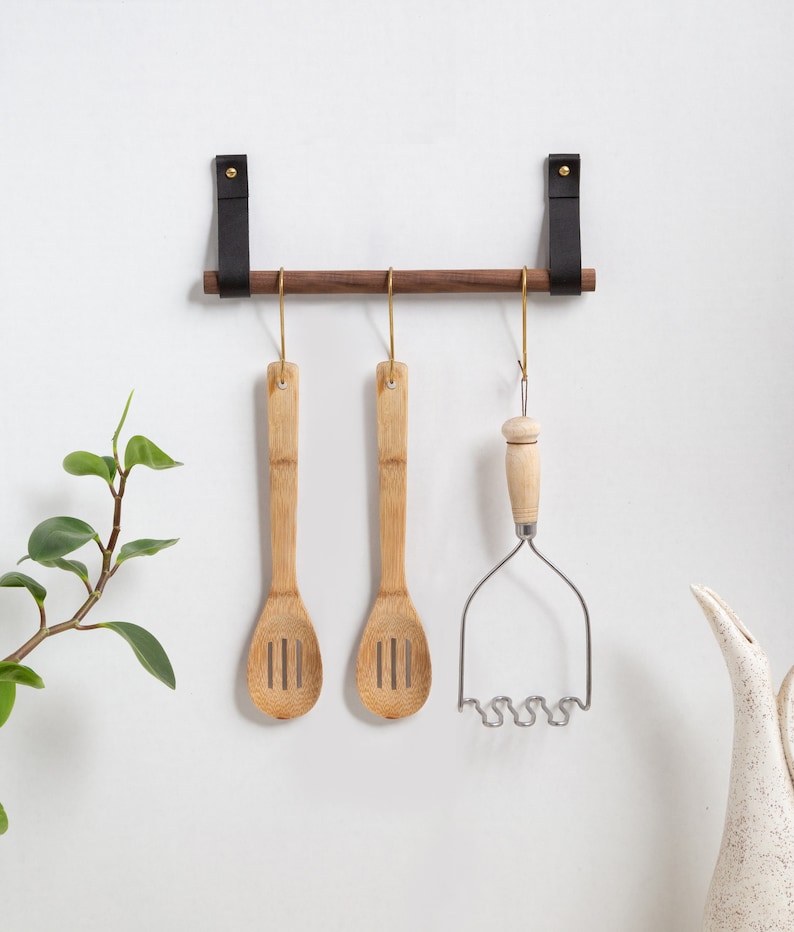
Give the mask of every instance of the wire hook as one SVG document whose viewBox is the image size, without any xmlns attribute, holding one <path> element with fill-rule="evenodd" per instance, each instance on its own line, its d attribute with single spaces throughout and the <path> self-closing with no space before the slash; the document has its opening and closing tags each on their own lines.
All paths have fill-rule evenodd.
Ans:
<svg viewBox="0 0 794 932">
<path fill-rule="evenodd" d="M 279 291 L 280 327 L 281 349 L 280 355 L 281 363 L 280 385 L 284 388 L 285 350 L 284 295 L 284 269 L 282 266 L 279 271 L 278 287 Z"/>
<path fill-rule="evenodd" d="M 387 282 L 388 296 L 389 322 L 390 341 L 389 350 L 390 371 L 389 372 L 389 382 L 393 387 L 394 362 L 395 358 L 394 347 L 394 332 L 393 309 L 393 268 L 390 266 L 388 270 Z"/>
</svg>

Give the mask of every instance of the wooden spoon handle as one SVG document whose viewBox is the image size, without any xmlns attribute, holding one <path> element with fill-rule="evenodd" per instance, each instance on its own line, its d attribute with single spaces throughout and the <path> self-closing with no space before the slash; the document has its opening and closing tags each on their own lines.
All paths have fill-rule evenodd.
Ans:
<svg viewBox="0 0 794 932">
<path fill-rule="evenodd" d="M 538 519 L 538 514 L 540 483 L 540 460 L 537 442 L 541 424 L 531 418 L 523 416 L 510 419 L 503 424 L 502 432 L 507 441 L 506 460 L 507 483 L 515 525 L 535 524 Z"/>
<path fill-rule="evenodd" d="M 268 398 L 268 433 L 270 480 L 270 513 L 272 564 L 273 568 L 271 592 L 297 589 L 296 561 L 297 521 L 298 420 L 299 370 L 296 364 L 283 362 L 283 379 L 281 361 L 269 364 L 267 372 Z"/>
<path fill-rule="evenodd" d="M 376 374 L 380 525 L 381 563 L 381 592 L 392 592 L 406 588 L 405 568 L 406 510 L 407 484 L 407 416 L 408 368 L 404 363 L 387 361 L 378 364 Z"/>
</svg>

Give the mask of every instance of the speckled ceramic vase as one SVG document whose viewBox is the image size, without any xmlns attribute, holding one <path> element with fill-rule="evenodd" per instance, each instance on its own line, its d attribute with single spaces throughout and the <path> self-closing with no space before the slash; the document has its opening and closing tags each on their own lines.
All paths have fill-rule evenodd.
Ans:
<svg viewBox="0 0 794 932">
<path fill-rule="evenodd" d="M 721 846 L 707 899 L 702 929 L 706 932 L 788 932 L 794 929 L 794 795 L 792 754 L 794 713 L 794 668 L 789 672 L 776 698 L 767 657 L 747 628 L 715 593 L 699 585 L 691 588 L 706 615 L 725 658 L 733 688 L 735 726 L 727 810 Z"/>
</svg>

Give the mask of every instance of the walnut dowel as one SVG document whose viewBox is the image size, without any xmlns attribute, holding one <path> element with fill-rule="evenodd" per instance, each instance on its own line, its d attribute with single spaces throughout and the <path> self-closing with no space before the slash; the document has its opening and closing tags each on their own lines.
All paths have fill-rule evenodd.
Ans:
<svg viewBox="0 0 794 932">
<path fill-rule="evenodd" d="M 521 292 L 522 269 L 489 269 L 483 270 L 393 270 L 393 294 L 482 293 Z M 284 293 L 313 295 L 322 294 L 386 294 L 388 273 L 384 270 L 316 271 L 284 270 Z M 279 271 L 250 271 L 251 295 L 278 294 Z M 527 269 L 527 292 L 550 292 L 550 277 L 548 269 Z M 218 271 L 204 271 L 204 294 L 219 294 Z M 596 277 L 594 269 L 582 269 L 582 292 L 595 292 Z"/>
<path fill-rule="evenodd" d="M 506 458 L 506 469 L 508 488 L 515 525 L 532 525 L 537 523 L 540 485 L 540 460 L 537 441 L 541 425 L 534 419 L 524 416 L 510 419 L 503 424 L 502 433 L 507 441 Z"/>
</svg>

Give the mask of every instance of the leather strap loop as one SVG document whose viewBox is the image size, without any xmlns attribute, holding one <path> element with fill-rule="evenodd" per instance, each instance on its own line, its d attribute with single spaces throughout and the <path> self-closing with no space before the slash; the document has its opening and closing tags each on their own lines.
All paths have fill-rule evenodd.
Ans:
<svg viewBox="0 0 794 932">
<path fill-rule="evenodd" d="M 549 237 L 550 295 L 580 295 L 582 291 L 580 217 L 579 202 L 580 156 L 576 154 L 550 154 L 548 161 Z"/>
<path fill-rule="evenodd" d="M 247 155 L 217 155 L 216 162 L 218 211 L 218 236 L 219 290 L 221 298 L 250 296 L 249 218 L 248 205 Z"/>
</svg>

